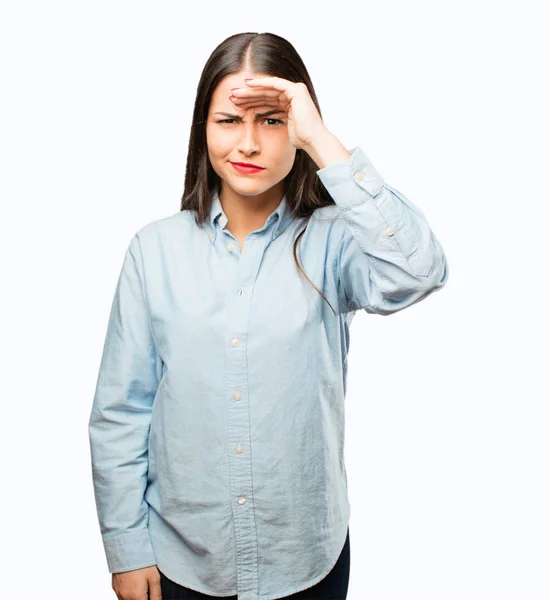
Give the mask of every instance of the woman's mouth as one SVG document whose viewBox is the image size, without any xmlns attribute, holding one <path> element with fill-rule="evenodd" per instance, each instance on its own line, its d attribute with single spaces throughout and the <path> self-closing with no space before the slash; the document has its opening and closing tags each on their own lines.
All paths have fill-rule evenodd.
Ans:
<svg viewBox="0 0 550 600">
<path fill-rule="evenodd" d="M 265 169 L 260 167 L 246 166 L 244 165 L 239 163 L 235 163 L 230 161 L 233 167 L 239 172 L 243 174 L 250 174 L 259 173 L 259 172 L 264 170 Z"/>
</svg>

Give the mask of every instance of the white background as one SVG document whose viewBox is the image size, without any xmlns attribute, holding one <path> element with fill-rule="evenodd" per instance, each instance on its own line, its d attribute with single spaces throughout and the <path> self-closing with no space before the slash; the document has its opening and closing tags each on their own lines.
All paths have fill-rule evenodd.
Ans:
<svg viewBox="0 0 550 600">
<path fill-rule="evenodd" d="M 548 274 L 549 42 L 542 2 L 286 2 L 264 3 L 95 1 L 2 2 L 0 17 L 1 92 L 1 151 L 2 359 L 2 598 L 115 599 L 103 551 L 93 496 L 87 426 L 111 302 L 125 249 L 134 233 L 148 222 L 178 212 L 183 186 L 189 130 L 199 75 L 210 53 L 226 36 L 245 31 L 272 32 L 287 38 L 302 56 L 318 94 L 326 126 L 348 147 L 360 145 L 383 177 L 421 209 L 446 252 L 450 274 L 448 284 L 422 302 L 389 317 L 358 313 L 352 325 L 348 380 L 346 458 L 351 508 L 351 570 L 348 600 L 549 600 L 550 590 Z"/>
</svg>

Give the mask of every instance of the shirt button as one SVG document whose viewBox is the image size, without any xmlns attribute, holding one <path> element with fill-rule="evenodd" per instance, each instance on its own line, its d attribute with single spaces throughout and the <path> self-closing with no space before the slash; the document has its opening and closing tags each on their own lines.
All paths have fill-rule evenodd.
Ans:
<svg viewBox="0 0 550 600">
<path fill-rule="evenodd" d="M 233 394 L 233 398 L 236 400 L 240 400 L 242 396 L 241 397 L 241 393 L 237 391 Z"/>
<path fill-rule="evenodd" d="M 233 244 L 229 243 L 231 244 L 228 244 L 227 248 L 229 251 L 233 250 L 233 246 L 234 248 Z"/>
<path fill-rule="evenodd" d="M 275 231 L 276 236 L 277 235 L 279 234 L 279 230 L 277 228 Z"/>
<path fill-rule="evenodd" d="M 235 347 L 239 346 L 239 340 L 236 336 L 232 341 L 232 345 Z"/>
<path fill-rule="evenodd" d="M 393 236 L 393 231 L 391 227 L 388 227 L 385 231 L 388 236 Z"/>
<path fill-rule="evenodd" d="M 212 233 L 210 233 L 209 236 L 212 240 L 214 238 L 214 234 Z"/>
<path fill-rule="evenodd" d="M 238 503 L 242 505 L 243 504 L 246 502 L 246 498 L 243 496 L 242 496 L 238 498 Z"/>
<path fill-rule="evenodd" d="M 236 452 L 240 454 L 241 453 L 243 452 L 243 448 L 241 444 L 238 444 L 236 447 Z"/>
<path fill-rule="evenodd" d="M 354 174 L 354 179 L 357 181 L 362 181 L 364 178 L 363 172 L 359 171 Z"/>
</svg>

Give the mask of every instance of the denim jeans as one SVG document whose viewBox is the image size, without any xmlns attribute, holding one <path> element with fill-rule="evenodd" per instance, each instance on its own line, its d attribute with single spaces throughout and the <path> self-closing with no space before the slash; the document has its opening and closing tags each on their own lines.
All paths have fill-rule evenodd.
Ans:
<svg viewBox="0 0 550 600">
<path fill-rule="evenodd" d="M 342 551 L 334 567 L 325 578 L 313 586 L 294 594 L 284 597 L 284 600 L 346 600 L 348 587 L 350 566 L 350 551 L 349 528 L 346 540 Z M 159 569 L 161 581 L 162 600 L 237 600 L 237 595 L 222 597 L 217 597 L 204 594 L 179 585 L 166 577 Z"/>
</svg>

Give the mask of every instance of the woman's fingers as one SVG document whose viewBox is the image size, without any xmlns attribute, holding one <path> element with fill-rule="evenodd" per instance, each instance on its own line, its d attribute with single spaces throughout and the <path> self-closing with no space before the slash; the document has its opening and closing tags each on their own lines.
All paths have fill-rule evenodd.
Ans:
<svg viewBox="0 0 550 600">
<path fill-rule="evenodd" d="M 159 574 L 154 578 L 149 579 L 149 597 L 148 595 L 149 600 L 162 600 L 162 588 Z"/>
<path fill-rule="evenodd" d="M 262 90 L 254 90 L 246 88 L 234 88 L 231 92 L 235 97 L 240 98 L 247 98 L 254 99 L 258 97 L 274 98 L 278 98 L 281 92 L 277 90 L 266 89 Z"/>
<path fill-rule="evenodd" d="M 247 99 L 243 99 L 231 98 L 231 100 L 234 104 L 239 106 L 241 108 L 245 109 L 249 107 L 258 106 L 280 107 L 282 105 L 278 102 L 275 102 L 262 99 L 251 101 Z"/>
</svg>

